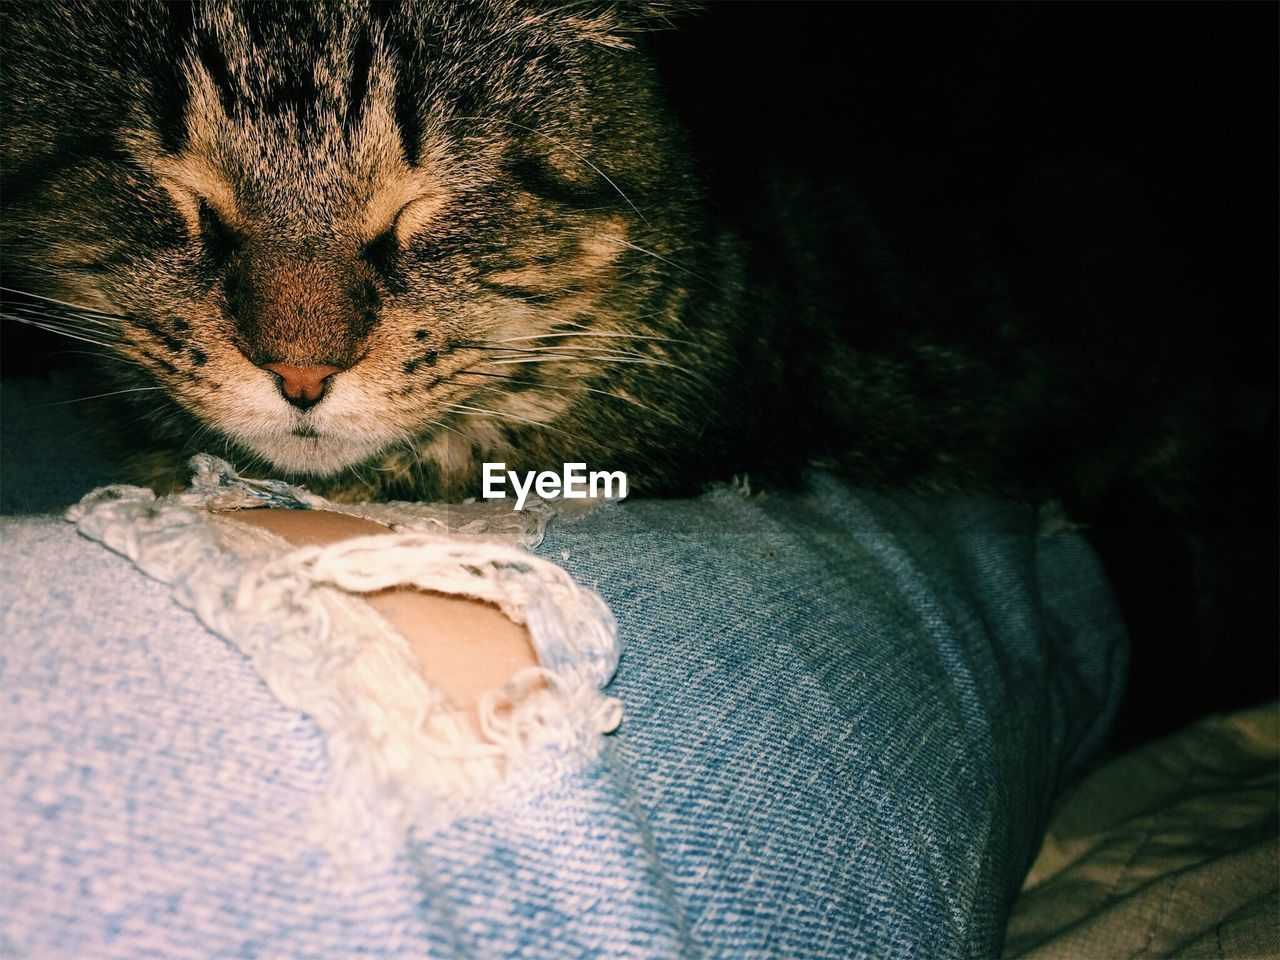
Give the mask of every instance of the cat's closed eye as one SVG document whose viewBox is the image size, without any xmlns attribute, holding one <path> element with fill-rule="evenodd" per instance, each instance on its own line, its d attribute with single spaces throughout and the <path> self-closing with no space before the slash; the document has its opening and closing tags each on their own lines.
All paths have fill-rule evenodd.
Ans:
<svg viewBox="0 0 1280 960">
<path fill-rule="evenodd" d="M 400 251 L 394 227 L 388 227 L 361 248 L 361 257 L 385 280 L 392 280 L 398 276 L 397 261 Z"/>
<path fill-rule="evenodd" d="M 198 238 L 208 259 L 212 264 L 220 266 L 233 254 L 240 244 L 242 239 L 239 233 L 231 227 L 208 201 L 202 198 L 197 201 L 199 234 Z"/>
<path fill-rule="evenodd" d="M 409 200 L 396 214 L 391 230 L 397 243 L 405 246 L 431 226 L 433 222 L 443 211 L 446 199 L 442 193 L 432 193 Z"/>
</svg>

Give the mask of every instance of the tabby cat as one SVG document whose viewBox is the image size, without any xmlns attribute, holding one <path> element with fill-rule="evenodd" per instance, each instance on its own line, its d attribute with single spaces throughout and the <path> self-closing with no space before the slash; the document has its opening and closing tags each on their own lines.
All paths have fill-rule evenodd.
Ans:
<svg viewBox="0 0 1280 960">
<path fill-rule="evenodd" d="M 1053 342 L 1014 311 L 995 280 L 954 309 L 909 275 L 848 186 L 754 171 L 733 201 L 713 206 L 640 37 L 679 12 L 673 4 L 441 0 L 393 3 L 132 3 L 4 4 L 4 257 L 9 316 L 103 346 L 133 475 L 162 489 L 183 482 L 185 457 L 208 448 L 251 471 L 289 478 L 334 498 L 454 498 L 476 493 L 485 460 L 519 471 L 553 469 L 567 460 L 629 473 L 633 493 L 674 493 L 743 471 L 779 475 L 816 460 L 865 482 L 935 490 L 980 487 L 1029 497 L 1067 490 L 1083 499 L 1109 482 L 1117 452 L 1141 478 L 1167 479 L 1188 447 L 1168 402 L 1122 419 L 1087 402 L 1086 391 L 1133 377 L 1125 355 L 1084 337 Z M 1066 439 L 1092 435 L 1105 420 L 1107 433 L 1086 449 Z"/>
</svg>

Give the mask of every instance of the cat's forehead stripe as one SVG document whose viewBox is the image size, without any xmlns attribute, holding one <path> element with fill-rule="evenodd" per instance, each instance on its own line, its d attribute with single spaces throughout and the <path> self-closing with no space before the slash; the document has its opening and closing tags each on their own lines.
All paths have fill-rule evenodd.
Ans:
<svg viewBox="0 0 1280 960">
<path fill-rule="evenodd" d="M 369 89 L 374 53 L 372 41 L 368 31 L 363 31 L 357 40 L 351 58 L 351 75 L 346 107 L 343 114 L 344 133 L 349 138 L 353 136 L 360 123 Z"/>
</svg>

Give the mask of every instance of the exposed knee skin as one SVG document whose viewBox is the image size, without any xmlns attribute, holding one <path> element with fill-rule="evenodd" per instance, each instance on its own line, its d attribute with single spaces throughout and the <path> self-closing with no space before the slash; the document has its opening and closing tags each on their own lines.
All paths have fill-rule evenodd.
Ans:
<svg viewBox="0 0 1280 960">
<path fill-rule="evenodd" d="M 515 672 L 538 664 L 527 629 L 512 622 L 495 607 L 471 599 L 429 592 L 410 587 L 388 589 L 365 595 L 364 599 L 405 636 L 417 658 L 424 678 L 459 708 L 473 710 L 483 692 L 503 685 Z M 387 528 L 371 521 L 328 511 L 256 509 L 225 514 L 243 522 L 263 528 L 298 546 L 320 545 L 360 536 L 391 533 Z"/>
</svg>

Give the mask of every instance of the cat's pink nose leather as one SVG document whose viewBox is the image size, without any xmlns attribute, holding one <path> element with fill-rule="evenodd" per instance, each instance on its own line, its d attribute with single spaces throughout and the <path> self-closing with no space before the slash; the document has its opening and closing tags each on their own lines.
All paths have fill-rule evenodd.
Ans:
<svg viewBox="0 0 1280 960">
<path fill-rule="evenodd" d="M 261 366 L 278 377 L 280 391 L 290 403 L 300 408 L 305 409 L 320 401 L 326 390 L 328 378 L 342 371 L 343 367 L 325 364 L 307 365 L 295 365 L 283 363 L 268 363 Z"/>
</svg>

